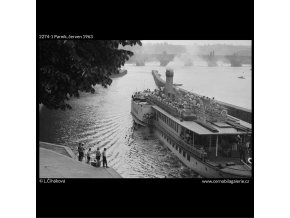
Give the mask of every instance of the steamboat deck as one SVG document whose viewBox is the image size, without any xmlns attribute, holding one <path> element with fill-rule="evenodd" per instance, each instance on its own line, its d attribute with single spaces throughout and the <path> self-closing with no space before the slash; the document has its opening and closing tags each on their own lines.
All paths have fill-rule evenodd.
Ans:
<svg viewBox="0 0 290 218">
<path fill-rule="evenodd" d="M 173 71 L 166 71 L 166 83 L 161 90 L 139 92 L 132 96 L 132 112 L 134 117 L 156 129 L 156 135 L 183 163 L 203 176 L 211 178 L 238 178 L 248 178 L 252 176 L 251 167 L 251 163 L 246 164 L 247 160 L 251 155 L 252 148 L 250 146 L 252 124 L 227 114 L 226 108 L 218 102 L 202 96 L 187 92 L 180 92 L 175 89 L 173 83 Z M 154 77 L 154 79 L 160 83 L 160 81 Z M 152 73 L 157 75 L 157 72 Z"/>
</svg>

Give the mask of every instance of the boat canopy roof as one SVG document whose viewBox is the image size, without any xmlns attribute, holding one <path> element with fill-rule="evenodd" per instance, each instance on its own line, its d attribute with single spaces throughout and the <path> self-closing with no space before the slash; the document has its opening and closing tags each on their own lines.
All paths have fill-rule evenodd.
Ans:
<svg viewBox="0 0 290 218">
<path fill-rule="evenodd" d="M 218 130 L 218 132 L 213 132 L 209 130 L 201 125 L 194 121 L 182 121 L 182 122 L 177 118 L 166 112 L 166 111 L 155 105 L 151 107 L 155 108 L 154 109 L 165 115 L 180 125 L 192 131 L 197 134 L 202 135 L 219 135 L 238 134 L 246 134 L 249 132 L 241 131 L 240 131 L 235 128 L 224 123 L 226 127 L 220 127 L 222 126 L 221 123 L 218 124 L 220 124 L 219 126 L 215 125 L 213 125 L 214 128 Z M 241 121 L 240 124 L 249 128 L 251 128 L 251 124 L 249 124 L 243 121 Z"/>
</svg>

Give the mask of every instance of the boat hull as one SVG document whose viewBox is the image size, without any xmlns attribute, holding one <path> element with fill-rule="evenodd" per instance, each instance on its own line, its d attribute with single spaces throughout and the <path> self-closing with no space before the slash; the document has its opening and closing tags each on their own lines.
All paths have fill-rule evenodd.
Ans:
<svg viewBox="0 0 290 218">
<path fill-rule="evenodd" d="M 180 153 L 177 149 L 172 146 L 168 140 L 168 136 L 165 136 L 160 130 L 156 129 L 155 130 L 154 132 L 158 139 L 165 145 L 178 157 L 180 161 L 188 167 L 190 168 L 203 177 L 210 178 L 221 178 L 218 171 L 217 173 L 217 171 L 210 168 L 204 164 L 204 163 L 197 159 L 191 156 L 190 157 L 190 161 L 188 161 L 186 157 L 183 156 L 183 152 Z"/>
<path fill-rule="evenodd" d="M 146 127 L 144 126 L 148 126 L 148 124 L 138 119 L 134 114 L 134 113 L 131 112 L 131 114 L 133 118 L 134 122 L 140 125 Z"/>
<path fill-rule="evenodd" d="M 190 168 L 203 177 L 208 178 L 249 178 L 252 176 L 249 174 L 245 174 L 243 175 L 239 174 L 235 174 L 221 171 L 218 167 L 215 167 L 204 161 L 192 155 L 190 155 L 189 161 L 187 158 L 187 152 L 185 151 L 186 154 L 184 156 L 184 151 L 179 152 L 181 151 L 177 149 L 175 145 L 174 147 L 172 142 L 175 140 L 171 137 L 173 136 L 168 135 L 161 130 L 156 127 L 154 132 L 158 139 L 166 146 L 178 157 L 180 161 L 188 167 Z"/>
<path fill-rule="evenodd" d="M 131 113 L 135 122 L 140 125 L 145 126 L 149 125 L 148 124 L 144 119 L 144 115 L 148 113 L 151 113 L 152 111 L 151 105 L 147 104 L 138 103 L 132 99 L 131 102 Z"/>
</svg>

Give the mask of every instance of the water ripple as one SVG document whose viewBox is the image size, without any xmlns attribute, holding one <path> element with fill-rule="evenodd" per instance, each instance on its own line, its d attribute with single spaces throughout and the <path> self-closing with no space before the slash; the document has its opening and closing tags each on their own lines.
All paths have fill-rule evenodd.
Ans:
<svg viewBox="0 0 290 218">
<path fill-rule="evenodd" d="M 110 87 L 106 89 L 96 85 L 96 94 L 86 94 L 82 93 L 79 99 L 76 98 L 69 102 L 72 105 L 73 109 L 69 111 L 51 111 L 44 108 L 40 115 L 40 140 L 53 143 L 57 143 L 68 146 L 75 151 L 79 142 L 84 142 L 86 148 L 91 148 L 94 152 L 99 146 L 102 151 L 105 146 L 108 150 L 108 164 L 112 167 L 125 178 L 187 178 L 198 177 L 198 175 L 180 162 L 178 158 L 165 146 L 160 143 L 158 139 L 145 128 L 141 128 L 135 131 L 132 130 L 133 121 L 130 111 L 131 109 L 130 98 L 133 92 L 147 88 L 152 90 L 156 88 L 154 81 L 151 74 L 152 66 L 138 67 L 132 66 L 128 68 L 128 74 L 123 77 L 114 79 Z M 190 85 L 186 81 L 199 81 L 201 85 L 196 84 L 188 90 L 193 88 L 200 89 L 195 91 L 213 96 L 209 91 L 204 89 L 201 83 L 208 80 L 202 78 L 205 73 L 206 67 L 202 68 L 193 68 L 187 73 L 184 68 L 176 72 L 175 83 L 185 83 L 185 88 Z M 237 97 L 237 92 L 229 92 L 212 90 L 219 95 L 223 93 L 233 93 L 228 96 L 220 96 L 224 99 L 216 98 L 227 101 L 239 105 L 246 104 L 251 101 L 243 96 Z M 230 89 L 246 90 L 241 86 L 249 86 L 250 82 L 245 84 L 236 78 L 239 69 L 225 68 L 220 68 L 225 71 L 224 75 L 233 75 L 233 85 Z M 165 68 L 154 66 L 155 69 L 165 73 Z M 227 81 L 221 88 L 230 86 L 232 84 Z M 194 80 L 188 75 L 199 76 L 200 78 Z M 240 69 L 250 75 L 246 68 Z M 210 71 L 209 74 L 214 76 L 218 74 Z M 144 141 L 144 136 L 149 139 Z M 246 96 L 248 93 L 241 93 Z M 223 82 L 220 78 L 218 81 Z"/>
</svg>

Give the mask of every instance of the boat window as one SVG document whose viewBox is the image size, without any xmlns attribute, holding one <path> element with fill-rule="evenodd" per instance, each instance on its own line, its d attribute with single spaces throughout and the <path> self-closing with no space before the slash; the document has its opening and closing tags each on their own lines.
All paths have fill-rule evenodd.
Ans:
<svg viewBox="0 0 290 218">
<path fill-rule="evenodd" d="M 187 152 L 187 160 L 190 161 L 190 156 Z"/>
</svg>

